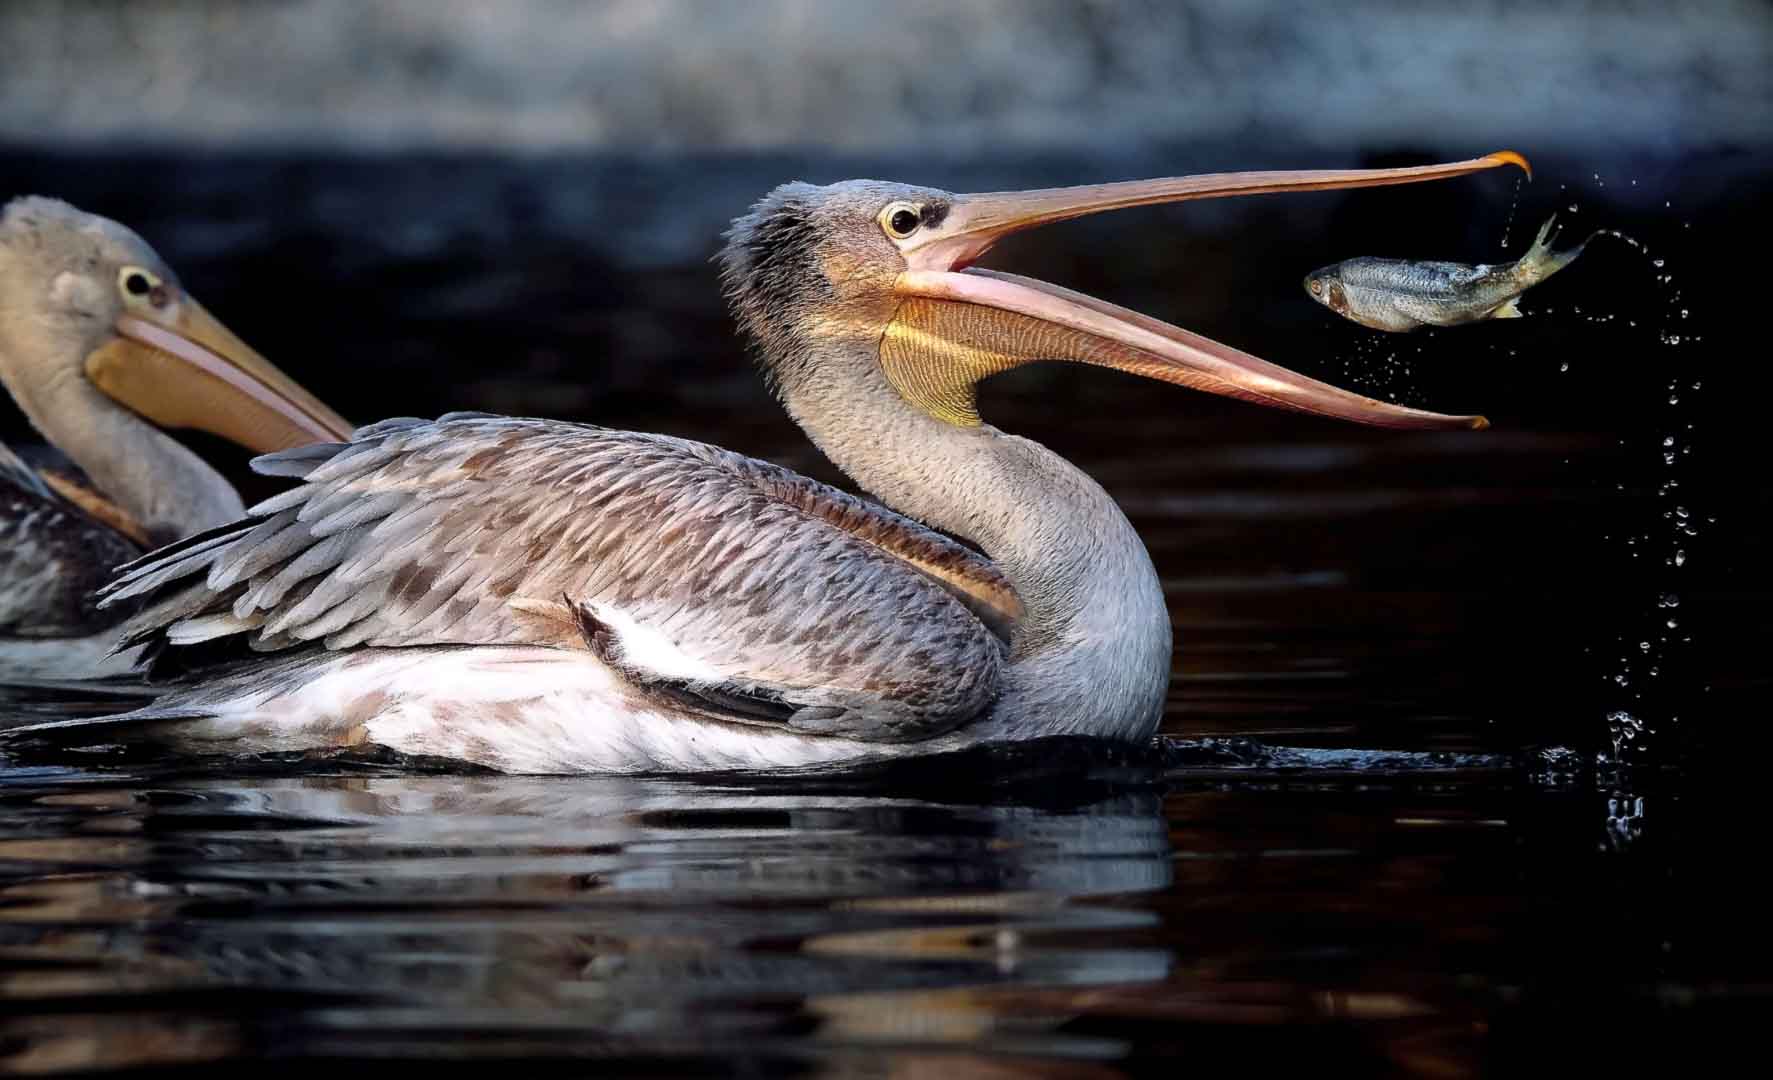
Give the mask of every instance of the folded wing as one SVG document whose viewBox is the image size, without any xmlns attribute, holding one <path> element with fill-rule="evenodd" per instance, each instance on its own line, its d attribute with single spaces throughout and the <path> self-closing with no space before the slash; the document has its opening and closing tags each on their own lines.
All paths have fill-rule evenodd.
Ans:
<svg viewBox="0 0 1773 1080">
<path fill-rule="evenodd" d="M 241 653 L 453 645 L 545 645 L 584 652 L 649 690 L 717 719 L 884 740 L 926 737 L 966 721 L 994 699 L 1019 605 L 1009 582 L 982 556 L 899 515 L 776 466 L 696 442 L 557 422 L 457 414 L 435 421 L 395 420 L 360 429 L 349 443 L 305 447 L 257 459 L 260 472 L 301 478 L 300 485 L 253 508 L 245 520 L 160 550 L 129 566 L 107 591 L 106 603 L 145 598 L 150 605 L 125 627 L 124 644 L 146 644 L 156 670 L 195 672 Z"/>
</svg>

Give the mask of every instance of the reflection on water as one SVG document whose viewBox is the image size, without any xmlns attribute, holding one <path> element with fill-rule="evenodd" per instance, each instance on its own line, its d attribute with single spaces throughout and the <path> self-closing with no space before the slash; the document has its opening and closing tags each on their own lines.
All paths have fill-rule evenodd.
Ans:
<svg viewBox="0 0 1773 1080">
<path fill-rule="evenodd" d="M 108 1014 L 129 1000 L 146 1013 L 183 1000 L 188 1015 L 213 1014 L 204 1038 L 166 1041 L 165 1034 L 97 1049 L 86 1024 L 61 1024 L 54 1036 L 17 1029 L 16 1066 L 99 1052 L 152 1060 L 231 1053 L 243 1044 L 424 1054 L 444 1036 L 469 1027 L 481 1049 L 522 1046 L 680 1054 L 812 1036 L 820 1044 L 985 1042 L 1094 1057 L 1105 1048 L 1019 1011 L 1008 1029 L 997 1023 L 993 1004 L 1002 989 L 1041 987 L 1062 1011 L 1065 989 L 1163 982 L 1172 972 L 1170 951 L 1130 936 L 1158 921 L 1130 900 L 1170 886 L 1174 868 L 1158 794 L 1130 793 L 1059 811 L 837 795 L 791 795 L 667 782 L 443 777 L 333 777 L 123 788 L 109 784 L 10 795 L 0 859 L 8 871 L 0 929 L 13 972 L 3 991 L 18 1004 L 79 1003 Z"/>
<path fill-rule="evenodd" d="M 1285 1068 L 1326 1061 L 1366 1069 L 1464 1076 L 1485 1059 L 1526 1055 L 1546 1030 L 1667 1009 L 1666 998 L 1692 992 L 1657 949 L 1695 936 L 1678 924 L 1608 910 L 1606 892 L 1657 855 L 1653 831 L 1624 851 L 1588 790 L 1532 783 L 1500 759 L 1447 762 L 1400 755 L 1254 768 L 1229 760 L 1177 769 L 1131 760 L 1072 775 L 1074 783 L 963 762 L 944 800 L 890 793 L 874 778 L 798 782 L 394 775 L 386 762 L 326 767 L 334 775 L 191 778 L 148 767 L 102 773 L 7 773 L 0 794 L 0 1021 L 0 1066 L 17 1070 L 211 1062 L 268 1054 L 274 1061 L 532 1059 L 562 1067 L 593 1057 L 617 1068 L 755 1073 L 807 1067 L 849 1075 L 992 1075 L 1037 1063 L 1134 1069 L 1180 1051 L 1208 1064 Z"/>
</svg>

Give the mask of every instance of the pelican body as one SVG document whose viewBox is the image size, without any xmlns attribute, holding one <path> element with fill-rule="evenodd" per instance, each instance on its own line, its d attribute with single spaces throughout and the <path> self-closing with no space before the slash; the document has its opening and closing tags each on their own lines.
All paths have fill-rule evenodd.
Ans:
<svg viewBox="0 0 1773 1080">
<path fill-rule="evenodd" d="M 350 426 L 234 336 L 185 292 L 174 273 L 141 238 L 123 226 L 51 199 L 22 197 L 0 209 L 0 381 L 32 425 L 67 463 L 61 467 L 36 468 L 0 445 L 0 677 L 82 677 L 118 670 L 103 663 L 122 610 L 100 611 L 94 594 L 117 567 L 158 545 L 237 519 L 245 509 L 227 479 L 160 428 L 201 428 L 261 453 L 344 436 Z"/>
<path fill-rule="evenodd" d="M 810 767 L 1059 734 L 1145 741 L 1160 721 L 1171 665 L 1171 629 L 1158 577 L 1136 532 L 1100 485 L 1050 450 L 982 422 L 973 389 L 986 376 L 1034 360 L 1078 361 L 1317 415 L 1403 428 L 1481 428 L 1482 418 L 1422 412 L 1351 394 L 1153 319 L 1030 279 L 967 267 L 999 238 L 1018 229 L 1102 210 L 1218 195 L 1406 183 L 1525 162 L 1502 154 L 1453 164 L 1389 170 L 1221 174 L 1040 191 L 966 195 L 879 181 L 780 186 L 734 223 L 721 258 L 728 302 L 778 399 L 819 448 L 876 501 L 867 501 L 764 462 L 698 442 L 569 423 L 468 414 L 384 421 L 341 441 L 267 455 L 255 468 L 300 482 L 239 519 L 138 560 L 109 587 L 104 602 L 147 604 L 123 631 L 168 689 L 153 705 L 119 716 L 35 729 L 110 740 L 135 732 L 211 753 L 373 745 L 522 772 L 659 772 Z"/>
</svg>

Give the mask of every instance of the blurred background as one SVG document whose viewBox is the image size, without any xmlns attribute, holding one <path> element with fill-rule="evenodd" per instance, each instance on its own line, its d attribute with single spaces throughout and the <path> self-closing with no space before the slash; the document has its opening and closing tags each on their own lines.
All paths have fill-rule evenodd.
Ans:
<svg viewBox="0 0 1773 1080">
<path fill-rule="evenodd" d="M 1368 432 L 1141 385 L 1103 372 L 1037 366 L 997 379 L 984 394 L 988 420 L 1047 442 L 1099 477 L 1140 525 L 1169 590 L 1181 642 L 1170 730 L 1336 744 L 1450 747 L 1573 744 L 1620 752 L 1622 730 L 1676 758 L 1697 734 L 1733 740 L 1767 688 L 1759 654 L 1766 621 L 1760 276 L 1735 267 L 1766 252 L 1773 127 L 1773 9 L 1762 3 L 1502 3 L 815 2 L 207 0 L 14 0 L 0 7 L 0 193 L 56 194 L 139 229 L 226 322 L 353 420 L 476 408 L 668 431 L 727 445 L 841 482 L 767 397 L 733 337 L 709 262 L 727 222 L 777 182 L 878 176 L 972 191 L 1223 169 L 1395 165 L 1516 148 L 1536 164 L 1531 184 L 1511 173 L 1406 189 L 1190 204 L 1072 223 L 1004 244 L 990 261 L 1090 291 L 1360 391 L 1495 420 L 1487 433 L 1425 437 Z M 1570 243 L 1597 227 L 1623 231 L 1527 298 L 1528 319 L 1398 338 L 1337 322 L 1299 290 L 1306 270 L 1357 254 L 1484 261 L 1515 258 L 1554 210 Z M 195 441 L 255 493 L 238 451 Z M 25 434 L 8 412 L 0 438 Z"/>
<path fill-rule="evenodd" d="M 389 148 L 750 150 L 789 147 L 975 155 L 985 148 L 1171 145 L 1207 138 L 1268 139 L 1324 148 L 1449 138 L 1594 149 L 1663 149 L 1764 144 L 1773 87 L 1767 52 L 1773 17 L 1764 3 L 1489 2 L 1248 3 L 1237 0 L 971 0 L 710 2 L 706 0 L 519 0 L 491 5 L 470 0 L 142 0 L 136 3 L 11 0 L 0 13 L 0 38 L 9 44 L 0 132 L 14 139 L 168 141 L 184 144 Z"/>
</svg>

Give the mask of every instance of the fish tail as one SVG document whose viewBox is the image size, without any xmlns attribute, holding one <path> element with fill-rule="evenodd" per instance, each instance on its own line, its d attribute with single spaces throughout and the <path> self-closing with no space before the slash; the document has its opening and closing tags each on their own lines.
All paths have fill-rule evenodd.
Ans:
<svg viewBox="0 0 1773 1080">
<path fill-rule="evenodd" d="M 1516 276 L 1530 285 L 1540 282 L 1567 266 L 1579 256 L 1596 234 L 1592 234 L 1574 247 L 1561 252 L 1554 251 L 1553 246 L 1558 234 L 1556 227 L 1557 216 L 1555 212 L 1540 229 L 1532 245 L 1516 264 L 1515 271 Z"/>
</svg>

